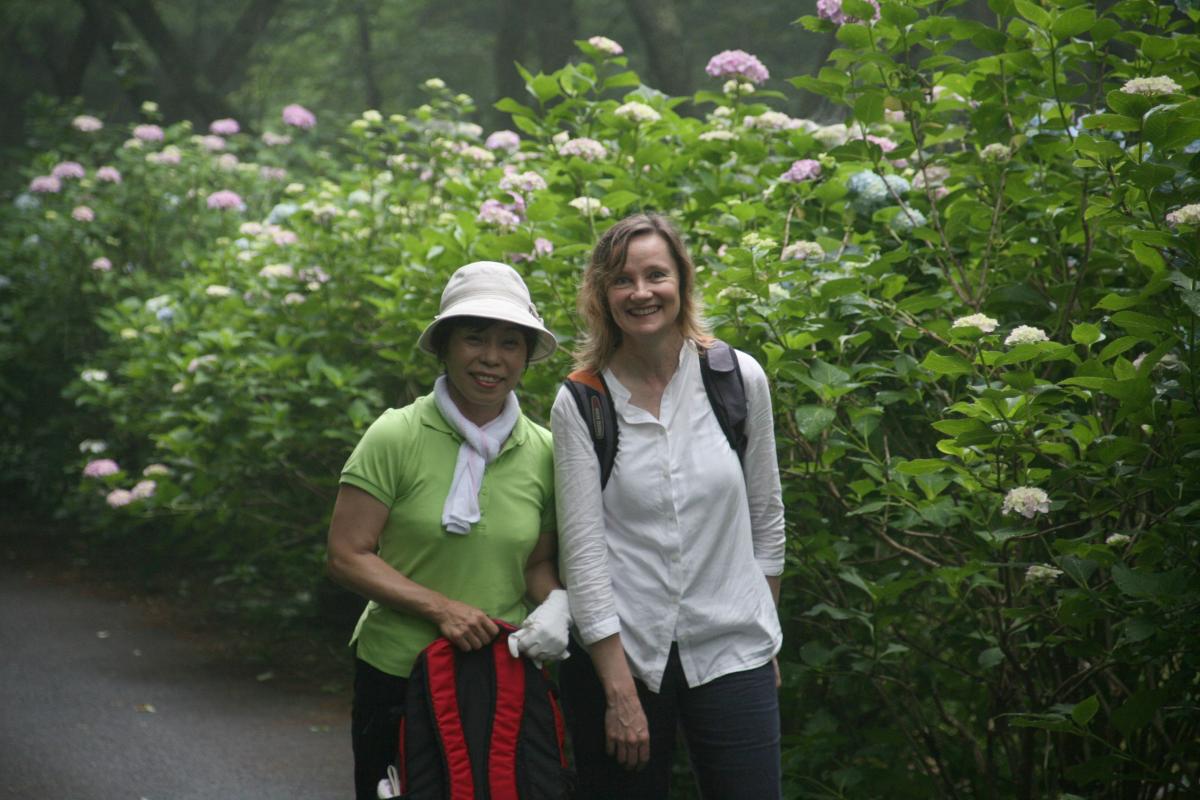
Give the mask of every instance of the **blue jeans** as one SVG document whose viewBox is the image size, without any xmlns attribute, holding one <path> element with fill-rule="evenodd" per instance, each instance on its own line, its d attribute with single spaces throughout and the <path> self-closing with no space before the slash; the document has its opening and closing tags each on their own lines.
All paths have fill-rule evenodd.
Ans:
<svg viewBox="0 0 1200 800">
<path fill-rule="evenodd" d="M 703 800 L 773 800 L 781 797 L 780 717 L 773 664 L 723 676 L 696 688 L 688 688 L 676 648 L 673 644 L 660 691 L 654 694 L 639 680 L 635 682 L 650 731 L 650 763 L 641 771 L 627 771 L 606 753 L 604 725 L 605 703 L 603 691 L 586 651 L 572 642 L 572 656 L 560 664 L 559 677 L 564 713 L 573 746 L 578 777 L 575 800 L 665 800 L 669 794 L 676 730 L 682 730 Z"/>
</svg>

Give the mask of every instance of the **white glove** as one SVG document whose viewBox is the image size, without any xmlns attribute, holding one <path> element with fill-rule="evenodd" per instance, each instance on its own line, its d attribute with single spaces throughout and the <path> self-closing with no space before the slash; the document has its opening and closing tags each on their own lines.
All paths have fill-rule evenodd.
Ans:
<svg viewBox="0 0 1200 800">
<path fill-rule="evenodd" d="M 569 630 L 572 620 L 566 590 L 557 589 L 550 592 L 545 601 L 527 616 L 520 629 L 509 635 L 508 640 L 509 651 L 514 658 L 524 655 L 529 657 L 539 669 L 544 662 L 561 661 L 568 657 Z"/>
</svg>

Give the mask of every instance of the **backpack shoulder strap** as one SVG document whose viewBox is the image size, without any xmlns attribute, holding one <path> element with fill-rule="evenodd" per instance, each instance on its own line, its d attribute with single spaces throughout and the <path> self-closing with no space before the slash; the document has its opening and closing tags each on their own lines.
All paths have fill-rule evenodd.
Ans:
<svg viewBox="0 0 1200 800">
<path fill-rule="evenodd" d="M 744 462 L 748 439 L 746 432 L 748 409 L 744 384 L 736 353 L 732 347 L 720 340 L 715 340 L 708 348 L 701 350 L 699 357 L 702 377 L 707 396 L 721 428 L 732 448 L 737 454 L 740 462 Z"/>
<path fill-rule="evenodd" d="M 581 416 L 587 425 L 593 441 L 593 445 L 600 467 L 601 490 L 606 486 L 614 464 L 618 445 L 618 432 L 616 414 L 608 388 L 601 374 L 583 370 L 575 370 L 564 381 L 564 385 L 572 395 Z"/>
</svg>

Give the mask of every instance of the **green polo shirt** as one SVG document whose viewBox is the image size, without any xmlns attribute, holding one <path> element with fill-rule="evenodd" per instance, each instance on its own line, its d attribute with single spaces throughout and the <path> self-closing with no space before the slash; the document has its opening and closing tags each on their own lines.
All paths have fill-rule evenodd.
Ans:
<svg viewBox="0 0 1200 800">
<path fill-rule="evenodd" d="M 340 481 L 366 491 L 390 509 L 379 542 L 379 557 L 411 580 L 461 602 L 480 608 L 491 616 L 519 625 L 526 615 L 524 569 L 540 533 L 556 529 L 551 432 L 521 416 L 496 460 L 486 467 L 479 497 L 481 518 L 466 535 L 447 532 L 441 525 L 443 505 L 448 495 L 462 438 L 443 418 L 431 393 L 403 408 L 386 410 L 369 428 L 344 465 Z M 407 678 L 418 653 L 439 635 L 436 626 L 422 618 L 382 606 L 372 600 L 359 619 L 352 642 L 357 641 L 357 656 L 385 673 Z"/>
</svg>

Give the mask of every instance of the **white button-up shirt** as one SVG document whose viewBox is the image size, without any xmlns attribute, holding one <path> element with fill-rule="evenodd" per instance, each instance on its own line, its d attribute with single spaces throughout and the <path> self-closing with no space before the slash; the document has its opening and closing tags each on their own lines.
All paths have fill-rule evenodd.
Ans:
<svg viewBox="0 0 1200 800">
<path fill-rule="evenodd" d="M 755 668 L 769 661 L 779 649 L 783 638 L 766 577 L 780 575 L 784 564 L 784 521 L 768 381 L 758 362 L 738 351 L 749 411 L 744 472 L 719 425 L 704 389 L 695 344 L 682 346 L 679 367 L 663 393 L 659 418 L 630 403 L 630 393 L 608 369 L 604 374 L 618 419 L 618 450 L 611 476 L 601 495 L 599 466 L 589 431 L 567 389 L 560 390 L 552 411 L 561 572 L 567 585 L 572 613 L 585 645 L 619 632 L 633 672 L 654 692 L 659 690 L 672 642 L 676 642 L 687 683 L 694 688 L 728 673 Z"/>
</svg>

